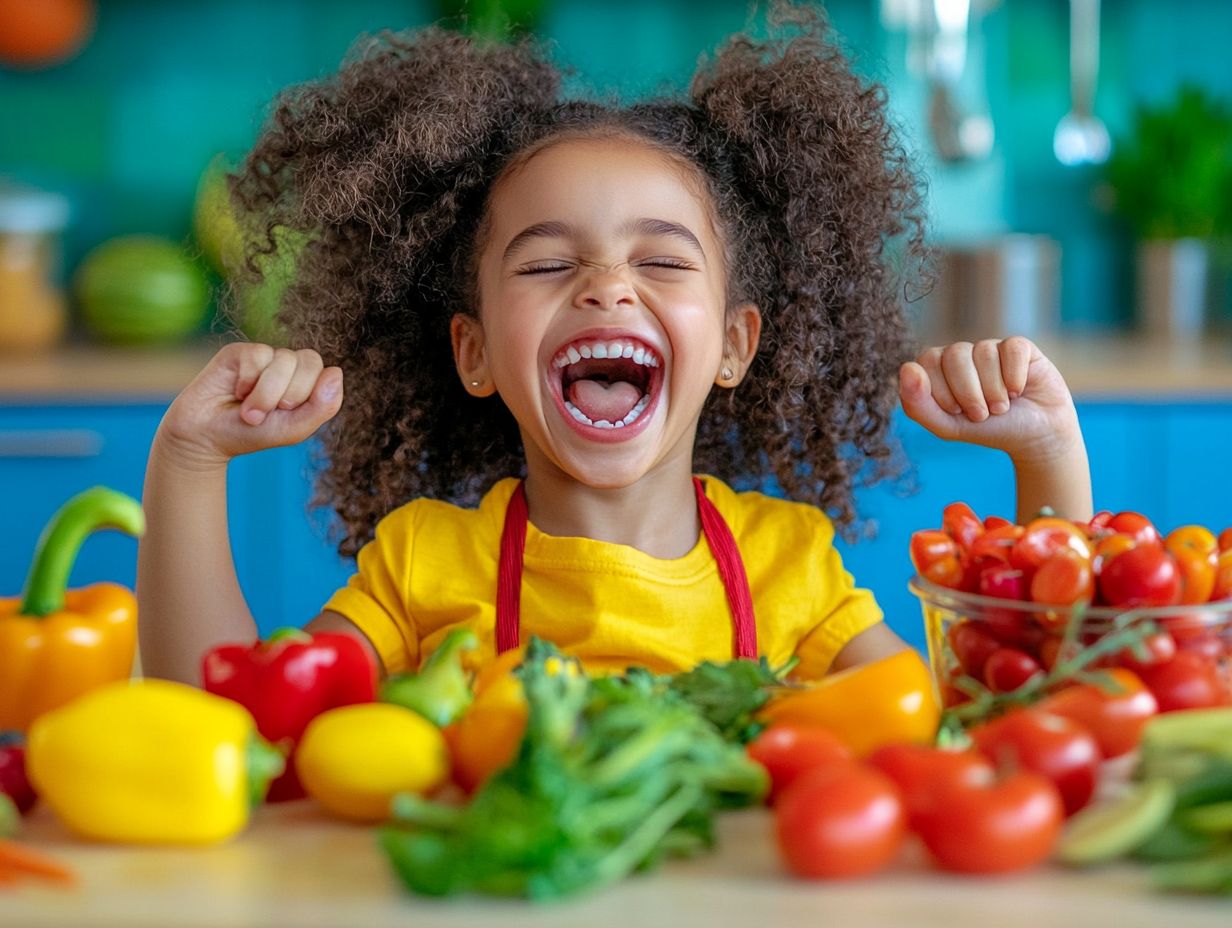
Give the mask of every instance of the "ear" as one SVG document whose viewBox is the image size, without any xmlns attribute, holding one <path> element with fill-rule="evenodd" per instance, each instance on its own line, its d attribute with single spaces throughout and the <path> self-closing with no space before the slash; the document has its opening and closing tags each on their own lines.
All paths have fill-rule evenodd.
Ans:
<svg viewBox="0 0 1232 928">
<path fill-rule="evenodd" d="M 723 358 L 714 383 L 722 387 L 733 388 L 742 381 L 756 353 L 761 334 L 761 315 L 758 307 L 752 303 L 741 303 L 727 312 Z"/>
<path fill-rule="evenodd" d="M 484 332 L 480 319 L 459 313 L 451 317 L 450 330 L 452 347 L 457 371 L 465 390 L 473 396 L 480 397 L 490 396 L 496 392 L 487 367 Z"/>
</svg>

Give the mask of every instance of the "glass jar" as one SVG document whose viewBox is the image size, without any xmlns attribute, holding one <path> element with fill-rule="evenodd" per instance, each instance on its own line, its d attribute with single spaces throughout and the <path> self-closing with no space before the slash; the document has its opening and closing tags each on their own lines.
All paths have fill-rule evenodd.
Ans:
<svg viewBox="0 0 1232 928">
<path fill-rule="evenodd" d="M 0 186 L 0 352 L 31 352 L 46 349 L 60 340 L 67 326 L 67 302 L 60 280 L 60 238 L 68 218 L 68 203 L 62 196 L 31 189 Z"/>
</svg>

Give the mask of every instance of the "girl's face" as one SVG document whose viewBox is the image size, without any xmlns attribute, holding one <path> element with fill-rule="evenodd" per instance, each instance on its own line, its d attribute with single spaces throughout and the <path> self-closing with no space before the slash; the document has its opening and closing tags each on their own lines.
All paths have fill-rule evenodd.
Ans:
<svg viewBox="0 0 1232 928">
<path fill-rule="evenodd" d="M 552 144 L 502 180 L 491 195 L 488 235 L 479 262 L 480 319 L 457 316 L 452 330 L 459 371 L 470 392 L 480 395 L 498 392 L 519 423 L 530 467 L 546 465 L 592 487 L 627 487 L 670 460 L 691 467 L 694 436 L 702 405 L 716 380 L 734 387 L 755 350 L 760 318 L 750 305 L 725 314 L 725 268 L 704 196 L 680 165 L 658 151 L 630 140 L 578 139 Z M 734 376 L 721 379 L 724 367 Z"/>
</svg>

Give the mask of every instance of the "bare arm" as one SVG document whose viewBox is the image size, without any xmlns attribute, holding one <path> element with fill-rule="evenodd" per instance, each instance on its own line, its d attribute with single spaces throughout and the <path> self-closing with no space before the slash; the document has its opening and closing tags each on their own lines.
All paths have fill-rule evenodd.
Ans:
<svg viewBox="0 0 1232 928">
<path fill-rule="evenodd" d="M 871 626 L 848 641 L 837 654 L 828 671 L 832 673 L 887 657 L 911 647 L 904 641 L 886 624 L 880 622 Z"/>
<path fill-rule="evenodd" d="M 905 413 L 942 439 L 973 443 L 1007 452 L 1014 465 L 1017 487 L 1017 519 L 1022 524 L 1047 505 L 1064 518 L 1089 521 L 1093 513 L 1091 480 L 1085 447 L 1073 400 L 1061 374 L 1033 343 L 1021 336 L 1004 339 L 957 343 L 928 349 L 900 369 L 900 394 Z"/>
<path fill-rule="evenodd" d="M 226 510 L 226 467 L 238 455 L 303 441 L 340 409 L 342 378 L 339 368 L 325 368 L 316 351 L 276 349 L 255 343 L 226 345 L 169 407 L 153 443 L 147 467 L 143 501 L 148 529 L 139 545 L 137 588 L 142 666 L 145 675 L 200 684 L 200 659 L 207 649 L 226 641 L 254 639 L 257 627 L 240 589 L 231 556 Z"/>
</svg>

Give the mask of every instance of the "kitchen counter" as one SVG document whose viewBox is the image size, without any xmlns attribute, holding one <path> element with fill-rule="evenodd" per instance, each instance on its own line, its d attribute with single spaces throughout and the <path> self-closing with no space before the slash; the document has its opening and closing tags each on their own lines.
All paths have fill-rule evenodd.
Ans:
<svg viewBox="0 0 1232 928">
<path fill-rule="evenodd" d="M 793 880 L 782 871 L 770 839 L 770 818 L 762 809 L 722 815 L 716 852 L 690 860 L 669 862 L 661 869 L 571 901 L 549 905 L 476 898 L 443 902 L 410 896 L 403 891 L 376 846 L 372 830 L 327 819 L 310 801 L 261 808 L 247 831 L 229 843 L 204 849 L 154 849 L 90 844 L 73 839 L 44 807 L 25 824 L 24 839 L 76 868 L 82 885 L 72 891 L 30 882 L 0 890 L 0 924 L 7 926 L 114 926 L 118 928 L 213 925 L 311 928 L 315 926 L 516 928 L 523 926 L 646 928 L 659 925 L 746 928 L 819 925 L 846 928 L 977 928 L 1064 928 L 1139 928 L 1227 927 L 1231 910 L 1228 899 L 1167 896 L 1150 891 L 1143 871 L 1127 865 L 1082 873 L 1050 868 L 1004 878 L 964 878 L 931 870 L 916 847 L 909 848 L 892 870 L 863 880 L 825 883 Z"/>
<path fill-rule="evenodd" d="M 1232 396 L 1232 338 L 1211 336 L 1199 343 L 1168 344 L 1130 336 L 1082 336 L 1042 339 L 1039 345 L 1065 375 L 1073 393 L 1080 398 L 1219 398 Z M 103 402 L 117 400 L 167 398 L 174 396 L 204 366 L 220 342 L 216 339 L 168 348 L 110 348 L 77 344 L 38 356 L 0 356 L 0 402 L 39 402 L 67 398 Z"/>
</svg>

